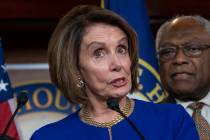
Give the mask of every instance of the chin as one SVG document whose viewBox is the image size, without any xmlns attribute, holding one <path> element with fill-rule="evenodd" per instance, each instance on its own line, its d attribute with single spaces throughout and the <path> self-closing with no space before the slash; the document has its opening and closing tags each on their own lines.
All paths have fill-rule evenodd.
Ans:
<svg viewBox="0 0 210 140">
<path fill-rule="evenodd" d="M 197 101 L 201 99 L 203 98 L 201 98 L 188 95 L 176 95 L 175 98 L 176 98 L 183 101 Z"/>
<path fill-rule="evenodd" d="M 113 96 L 118 97 L 122 97 L 127 96 L 127 95 L 130 91 L 130 89 L 119 89 L 117 90 L 116 90 L 113 92 L 112 93 Z"/>
<path fill-rule="evenodd" d="M 191 88 L 192 89 L 184 88 L 177 88 L 179 89 L 175 88 L 170 89 L 167 91 L 169 91 L 169 95 L 170 93 L 174 98 L 184 101 L 196 101 L 202 99 L 196 95 L 198 93 L 194 93 L 196 92 Z"/>
<path fill-rule="evenodd" d="M 192 80 L 176 80 L 174 81 L 169 82 L 169 85 L 174 88 L 182 90 L 192 90 L 199 85 L 197 83 L 199 82 Z"/>
<path fill-rule="evenodd" d="M 188 82 L 189 83 L 185 82 L 175 82 L 177 83 L 170 84 L 169 89 L 170 87 L 171 91 L 176 91 L 177 93 L 181 92 L 182 93 L 190 93 L 194 92 L 196 85 L 192 83 Z"/>
</svg>

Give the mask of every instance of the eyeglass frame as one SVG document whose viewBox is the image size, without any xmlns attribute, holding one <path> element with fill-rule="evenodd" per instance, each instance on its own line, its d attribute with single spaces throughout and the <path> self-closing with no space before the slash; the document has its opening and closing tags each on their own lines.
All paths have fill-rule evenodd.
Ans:
<svg viewBox="0 0 210 140">
<path fill-rule="evenodd" d="M 167 44 L 164 45 L 170 45 L 170 47 L 159 47 L 159 50 L 157 52 L 157 57 L 160 61 L 165 62 L 169 61 L 175 58 L 177 55 L 180 49 L 184 55 L 188 57 L 196 58 L 200 57 L 203 53 L 203 51 L 209 48 L 210 48 L 210 44 L 205 44 L 193 43 L 189 44 L 191 43 L 186 43 L 181 45 Z M 161 57 L 161 52 L 164 53 L 163 51 L 165 50 L 166 52 L 166 49 L 174 49 L 172 53 L 175 53 L 169 58 L 165 58 Z M 190 49 L 194 49 L 192 48 L 196 49 L 200 49 L 199 50 L 197 50 L 201 52 L 197 52 L 193 54 L 192 50 L 190 53 Z M 184 46 L 182 47 L 177 47 L 179 46 Z"/>
</svg>

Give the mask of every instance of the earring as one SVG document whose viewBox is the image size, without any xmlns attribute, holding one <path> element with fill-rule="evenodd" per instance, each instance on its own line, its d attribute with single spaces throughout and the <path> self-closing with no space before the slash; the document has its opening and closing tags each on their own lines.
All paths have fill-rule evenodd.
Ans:
<svg viewBox="0 0 210 140">
<path fill-rule="evenodd" d="M 85 81 L 81 80 L 81 78 L 78 78 L 78 83 L 75 85 L 80 88 L 84 87 L 84 82 Z"/>
</svg>

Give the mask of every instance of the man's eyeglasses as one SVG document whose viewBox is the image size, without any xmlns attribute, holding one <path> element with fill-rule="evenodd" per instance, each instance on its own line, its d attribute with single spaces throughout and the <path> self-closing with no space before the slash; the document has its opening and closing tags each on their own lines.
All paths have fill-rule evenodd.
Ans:
<svg viewBox="0 0 210 140">
<path fill-rule="evenodd" d="M 160 48 L 158 52 L 158 57 L 160 61 L 164 61 L 165 62 L 171 60 L 175 58 L 179 50 L 181 50 L 184 55 L 190 57 L 200 57 L 204 50 L 210 48 L 210 45 L 206 44 L 202 44 L 194 43 L 196 44 L 191 44 L 179 45 L 184 47 L 179 47 L 175 45 L 169 44 L 166 45 L 161 47 Z"/>
</svg>

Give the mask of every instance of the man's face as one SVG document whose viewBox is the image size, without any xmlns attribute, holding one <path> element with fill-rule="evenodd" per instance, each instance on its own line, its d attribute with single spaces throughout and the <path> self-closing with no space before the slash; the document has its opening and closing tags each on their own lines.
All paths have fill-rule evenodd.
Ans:
<svg viewBox="0 0 210 140">
<path fill-rule="evenodd" d="M 202 26 L 195 21 L 187 19 L 188 20 L 178 21 L 170 25 L 167 29 L 160 41 L 159 50 L 165 48 L 163 47 L 168 47 L 172 46 L 175 48 L 179 48 L 174 58 L 166 61 L 160 61 L 160 74 L 162 83 L 164 87 L 168 92 L 170 94 L 176 98 L 183 100 L 198 100 L 202 98 L 207 94 L 210 89 L 210 48 L 207 47 L 201 51 L 202 53 L 198 56 L 195 57 L 186 55 L 186 51 L 184 52 L 183 47 L 188 48 L 185 46 L 196 46 L 186 50 L 189 52 L 190 51 L 195 54 L 197 46 L 202 47 L 206 45 L 210 45 L 210 35 L 206 32 Z"/>
</svg>

